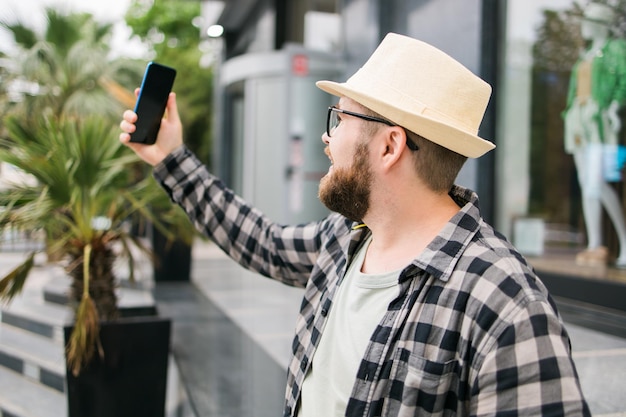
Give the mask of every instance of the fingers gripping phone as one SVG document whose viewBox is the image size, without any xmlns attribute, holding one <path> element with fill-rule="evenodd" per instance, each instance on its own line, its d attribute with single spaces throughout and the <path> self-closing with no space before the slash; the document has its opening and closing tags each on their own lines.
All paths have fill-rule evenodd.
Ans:
<svg viewBox="0 0 626 417">
<path fill-rule="evenodd" d="M 138 117 L 135 124 L 136 130 L 131 135 L 130 142 L 149 144 L 155 143 L 156 139 L 165 110 L 169 94 L 172 88 L 176 74 L 176 70 L 170 67 L 159 64 L 155 62 L 149 62 L 146 68 L 134 110 Z"/>
</svg>

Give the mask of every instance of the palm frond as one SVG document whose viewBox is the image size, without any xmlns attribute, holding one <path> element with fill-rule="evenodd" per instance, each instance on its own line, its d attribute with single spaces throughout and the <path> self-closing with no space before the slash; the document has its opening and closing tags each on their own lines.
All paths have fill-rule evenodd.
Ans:
<svg viewBox="0 0 626 417">
<path fill-rule="evenodd" d="M 66 350 L 68 366 L 75 376 L 79 374 L 82 367 L 90 361 L 94 354 L 97 346 L 101 357 L 103 357 L 104 353 L 100 344 L 99 335 L 99 331 L 100 327 L 98 313 L 95 305 L 89 293 L 90 271 L 90 264 L 92 247 L 88 243 L 84 248 L 83 256 L 82 260 L 83 264 L 83 290 L 81 302 L 77 310 L 75 321 L 74 328 L 70 336 Z"/>
<path fill-rule="evenodd" d="M 28 275 L 34 264 L 34 259 L 35 253 L 31 253 L 24 262 L 17 266 L 0 280 L 0 299 L 1 299 L 7 302 L 13 299 L 16 295 L 20 293 L 28 276 Z"/>
<path fill-rule="evenodd" d="M 61 13 L 53 7 L 47 7 L 45 11 L 47 23 L 45 37 L 45 39 L 51 43 L 55 44 L 62 53 L 66 53 L 76 43 L 80 41 L 83 35 L 82 29 L 87 23 L 91 19 L 91 15 L 84 13 L 77 13 L 67 14 Z"/>
<path fill-rule="evenodd" d="M 26 25 L 22 22 L 18 21 L 12 23 L 5 20 L 1 20 L 0 23 L 0 27 L 4 29 L 9 32 L 12 36 L 14 40 L 20 47 L 24 49 L 28 49 L 32 47 L 37 41 L 37 35 L 34 30 Z"/>
<path fill-rule="evenodd" d="M 68 367 L 75 376 L 79 374 L 83 366 L 90 361 L 94 354 L 97 346 L 101 356 L 105 355 L 104 354 L 99 342 L 99 321 L 96 307 L 91 297 L 88 295 L 83 297 L 77 311 L 74 327 L 66 348 Z"/>
</svg>

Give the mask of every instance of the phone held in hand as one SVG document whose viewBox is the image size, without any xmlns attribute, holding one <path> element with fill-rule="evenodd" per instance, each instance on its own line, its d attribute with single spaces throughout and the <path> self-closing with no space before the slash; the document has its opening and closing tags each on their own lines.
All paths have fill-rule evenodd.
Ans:
<svg viewBox="0 0 626 417">
<path fill-rule="evenodd" d="M 176 70 L 170 67 L 153 62 L 149 62 L 146 68 L 134 110 L 137 115 L 136 130 L 131 135 L 130 142 L 149 144 L 155 143 L 156 139 L 165 110 L 169 94 L 171 91 L 176 75 Z"/>
</svg>

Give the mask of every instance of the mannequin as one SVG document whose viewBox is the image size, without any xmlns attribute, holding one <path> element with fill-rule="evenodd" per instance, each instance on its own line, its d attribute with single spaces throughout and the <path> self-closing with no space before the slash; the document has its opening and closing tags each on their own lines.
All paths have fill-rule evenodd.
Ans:
<svg viewBox="0 0 626 417">
<path fill-rule="evenodd" d="M 566 110 L 564 111 L 565 143 L 565 151 L 573 156 L 582 193 L 584 218 L 588 241 L 586 250 L 576 256 L 576 264 L 594 266 L 607 265 L 608 249 L 603 245 L 602 230 L 602 207 L 605 208 L 617 233 L 619 241 L 619 251 L 616 263 L 617 267 L 626 268 L 626 227 L 623 211 L 617 194 L 607 182 L 621 180 L 619 173 L 620 165 L 616 162 L 618 151 L 618 136 L 621 126 L 618 110 L 626 103 L 626 47 L 623 39 L 610 39 L 610 25 L 614 18 L 613 10 L 606 5 L 590 3 L 585 9 L 581 24 L 582 37 L 589 42 L 589 46 L 573 68 Z M 604 171 L 608 168 L 613 168 L 614 172 L 610 175 Z"/>
</svg>

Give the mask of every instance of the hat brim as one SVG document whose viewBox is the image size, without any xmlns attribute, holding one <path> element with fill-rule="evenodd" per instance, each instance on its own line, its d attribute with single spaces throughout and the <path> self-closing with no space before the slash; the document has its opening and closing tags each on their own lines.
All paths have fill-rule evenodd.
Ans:
<svg viewBox="0 0 626 417">
<path fill-rule="evenodd" d="M 329 94 L 340 97 L 345 96 L 374 111 L 391 121 L 431 141 L 460 154 L 470 158 L 477 158 L 495 148 L 494 144 L 473 134 L 433 119 L 424 115 L 411 113 L 390 103 L 382 101 L 378 98 L 353 88 L 348 83 L 339 83 L 332 81 L 323 80 L 317 82 L 316 86 Z"/>
<path fill-rule="evenodd" d="M 580 17 L 581 20 L 590 22 L 603 25 L 605 26 L 609 26 L 611 25 L 611 21 L 606 20 L 598 18 L 583 16 Z"/>
</svg>

